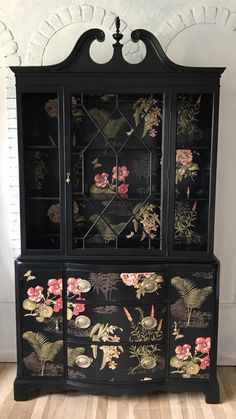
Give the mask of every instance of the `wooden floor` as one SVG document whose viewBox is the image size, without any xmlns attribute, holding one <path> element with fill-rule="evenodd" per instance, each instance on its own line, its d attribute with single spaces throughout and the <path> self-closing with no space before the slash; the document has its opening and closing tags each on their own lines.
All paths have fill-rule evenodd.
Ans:
<svg viewBox="0 0 236 419">
<path fill-rule="evenodd" d="M 52 395 L 42 395 L 26 402 L 15 402 L 13 399 L 12 384 L 15 377 L 16 366 L 12 363 L 5 364 L 0 362 L 0 419 L 114 419 L 236 419 L 236 367 L 219 367 L 218 372 L 221 391 L 221 404 L 217 405 L 212 405 L 206 404 L 202 394 L 154 394 L 147 396 L 136 397 L 132 396 L 113 397 L 101 396 L 92 396 L 74 392 L 70 392 Z"/>
</svg>

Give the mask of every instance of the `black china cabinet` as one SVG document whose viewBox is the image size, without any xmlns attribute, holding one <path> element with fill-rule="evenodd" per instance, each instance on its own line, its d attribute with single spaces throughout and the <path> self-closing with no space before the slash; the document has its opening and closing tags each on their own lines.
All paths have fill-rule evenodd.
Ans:
<svg viewBox="0 0 236 419">
<path fill-rule="evenodd" d="M 145 30 L 132 31 L 132 42 L 144 41 L 147 56 L 139 64 L 129 64 L 123 57 L 119 21 L 117 17 L 113 58 L 105 64 L 99 64 L 90 59 L 89 50 L 92 41 L 104 41 L 104 33 L 98 29 L 89 30 L 81 36 L 68 58 L 60 64 L 41 67 L 14 67 L 17 92 L 22 253 L 16 260 L 16 293 L 18 368 L 14 387 L 16 400 L 26 400 L 31 389 L 51 391 L 75 389 L 95 394 L 139 394 L 158 391 L 199 391 L 205 393 L 207 403 L 219 403 L 219 389 L 216 375 L 219 271 L 219 263 L 213 253 L 213 243 L 219 90 L 219 80 L 224 68 L 186 67 L 174 64 L 166 56 L 156 38 Z"/>
</svg>

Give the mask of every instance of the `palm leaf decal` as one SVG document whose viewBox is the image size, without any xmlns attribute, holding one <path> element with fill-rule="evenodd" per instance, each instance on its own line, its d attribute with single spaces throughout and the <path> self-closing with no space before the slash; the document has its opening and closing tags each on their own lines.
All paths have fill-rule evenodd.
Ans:
<svg viewBox="0 0 236 419">
<path fill-rule="evenodd" d="M 98 108 L 92 108 L 94 109 L 90 109 L 89 113 L 91 116 L 100 127 L 104 127 L 101 129 L 107 138 L 115 139 L 118 135 L 126 121 L 125 117 L 121 117 L 117 119 L 111 119 L 110 117 L 110 113 L 104 110 L 96 109 Z"/>
<path fill-rule="evenodd" d="M 63 344 L 63 340 L 59 340 L 54 342 L 49 342 L 46 337 L 46 336 L 40 333 L 35 333 L 31 331 L 28 331 L 23 334 L 23 338 L 31 345 L 34 351 L 40 362 L 41 366 L 41 376 L 43 376 L 46 363 L 46 362 L 50 361 L 52 362 L 58 353 L 62 348 Z"/>
<path fill-rule="evenodd" d="M 171 284 L 176 288 L 186 307 L 188 312 L 187 325 L 188 327 L 190 324 L 191 316 L 193 308 L 200 308 L 204 302 L 212 293 L 212 287 L 208 286 L 203 288 L 197 288 L 194 283 L 190 280 L 185 278 L 177 277 L 173 277 L 171 280 Z"/>
</svg>

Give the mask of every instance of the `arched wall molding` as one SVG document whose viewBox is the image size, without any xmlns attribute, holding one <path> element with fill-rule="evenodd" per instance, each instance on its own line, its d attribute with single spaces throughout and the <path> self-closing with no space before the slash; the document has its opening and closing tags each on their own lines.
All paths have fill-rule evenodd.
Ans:
<svg viewBox="0 0 236 419">
<path fill-rule="evenodd" d="M 159 30 L 156 34 L 157 37 L 161 43 L 163 48 L 166 50 L 172 41 L 179 33 L 188 28 L 195 25 L 210 24 L 216 25 L 220 27 L 224 27 L 232 32 L 236 31 L 236 12 L 230 10 L 230 9 L 218 6 L 198 6 L 191 8 L 172 15 L 162 24 Z"/>
<path fill-rule="evenodd" d="M 77 5 L 73 4 L 59 9 L 53 12 L 45 21 L 41 23 L 37 31 L 34 33 L 28 46 L 25 60 L 27 65 L 42 65 L 45 50 L 51 38 L 59 31 L 66 27 L 75 23 L 92 23 L 95 28 L 97 26 L 113 33 L 115 29 L 115 22 L 116 14 L 113 12 L 106 9 L 88 4 Z M 139 51 L 139 45 L 130 41 L 131 28 L 128 27 L 127 23 L 121 20 L 121 31 L 125 35 L 126 41 L 123 43 L 127 44 L 126 52 L 126 56 L 133 55 L 141 55 L 135 58 L 142 60 L 142 55 Z"/>
<path fill-rule="evenodd" d="M 8 141 L 8 202 L 10 206 L 10 214 L 11 218 L 10 233 L 12 250 L 14 254 L 14 249 L 18 249 L 20 245 L 19 232 L 19 222 L 16 217 L 19 213 L 18 190 L 18 167 L 16 154 L 17 144 L 16 121 L 16 104 L 15 83 L 13 74 L 9 71 L 9 66 L 14 65 L 21 65 L 21 58 L 18 53 L 18 45 L 10 28 L 0 18 L 0 44 L 1 66 L 4 77 L 2 81 L 5 83 L 6 95 L 6 100 L 5 104 L 6 108 L 6 130 L 7 130 L 6 134 Z M 0 135 L 4 135 L 3 131 Z"/>
</svg>

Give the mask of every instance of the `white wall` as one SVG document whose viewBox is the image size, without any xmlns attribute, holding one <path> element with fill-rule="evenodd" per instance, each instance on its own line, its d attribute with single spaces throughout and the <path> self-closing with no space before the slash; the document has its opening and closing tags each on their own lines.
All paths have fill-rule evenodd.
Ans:
<svg viewBox="0 0 236 419">
<path fill-rule="evenodd" d="M 122 23 L 127 44 L 125 50 L 129 61 L 138 61 L 143 47 L 129 42 L 130 29 L 145 28 L 156 34 L 169 57 L 180 64 L 209 66 L 228 66 L 222 78 L 219 140 L 215 240 L 215 253 L 221 261 L 221 279 L 219 357 L 219 364 L 236 364 L 236 337 L 233 332 L 236 319 L 236 282 L 234 276 L 236 269 L 236 239 L 236 225 L 235 208 L 236 204 L 235 173 L 236 142 L 234 137 L 236 130 L 236 56 L 234 52 L 236 45 L 236 3 L 232 0 L 179 1 L 169 0 L 109 0 L 90 0 L 85 4 L 81 1 L 52 0 L 48 2 L 41 0 L 0 0 L 0 285 L 0 361 L 15 360 L 14 290 L 13 259 L 20 252 L 19 229 L 18 183 L 17 166 L 15 97 L 14 80 L 8 69 L 8 65 L 39 65 L 55 63 L 66 57 L 73 47 L 78 37 L 83 31 L 93 27 L 102 27 L 109 36 L 114 30 L 113 23 L 117 13 L 124 20 Z M 100 43 L 98 48 L 94 46 L 95 55 L 109 56 L 111 50 Z"/>
</svg>

